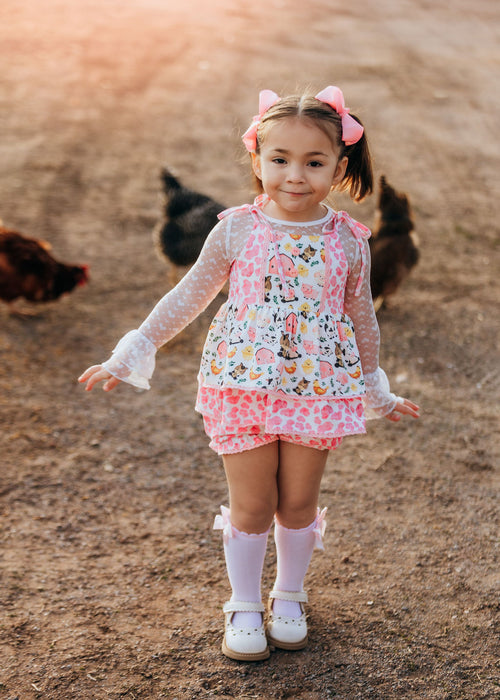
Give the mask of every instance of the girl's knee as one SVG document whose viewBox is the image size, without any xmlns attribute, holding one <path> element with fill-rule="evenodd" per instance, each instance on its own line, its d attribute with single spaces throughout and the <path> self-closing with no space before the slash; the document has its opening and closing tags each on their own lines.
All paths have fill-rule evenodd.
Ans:
<svg viewBox="0 0 500 700">
<path fill-rule="evenodd" d="M 283 527 L 291 529 L 301 529 L 310 525 L 315 519 L 317 511 L 317 503 L 316 500 L 312 502 L 279 503 L 276 513 L 276 517 L 278 521 Z"/>
<path fill-rule="evenodd" d="M 231 502 L 231 521 L 234 527 L 243 532 L 251 534 L 255 534 L 267 531 L 272 523 L 276 508 L 276 503 L 269 498 L 255 499 L 257 498 L 247 498 L 240 502 Z"/>
</svg>

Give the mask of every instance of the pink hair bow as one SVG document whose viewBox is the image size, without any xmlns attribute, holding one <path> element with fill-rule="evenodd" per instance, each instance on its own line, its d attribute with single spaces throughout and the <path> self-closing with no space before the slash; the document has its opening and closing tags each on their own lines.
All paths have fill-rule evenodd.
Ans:
<svg viewBox="0 0 500 700">
<path fill-rule="evenodd" d="M 321 510 L 318 508 L 317 512 L 317 516 L 314 525 L 313 532 L 315 537 L 315 541 L 314 548 L 317 549 L 324 550 L 323 539 L 324 534 L 326 527 L 326 523 L 325 518 L 327 510 L 326 507 Z"/>
<path fill-rule="evenodd" d="M 358 142 L 362 136 L 364 131 L 363 126 L 356 121 L 349 113 L 349 109 L 345 107 L 344 97 L 342 92 L 337 86 L 328 86 L 316 95 L 315 98 L 322 102 L 327 104 L 335 110 L 341 118 L 342 128 L 342 141 L 347 145 L 352 145 Z"/>
<path fill-rule="evenodd" d="M 266 111 L 280 100 L 280 97 L 272 91 L 267 89 L 259 92 L 259 114 L 254 116 L 251 125 L 243 135 L 242 140 L 245 146 L 249 152 L 255 152 L 257 145 L 257 130 L 261 120 Z"/>
</svg>

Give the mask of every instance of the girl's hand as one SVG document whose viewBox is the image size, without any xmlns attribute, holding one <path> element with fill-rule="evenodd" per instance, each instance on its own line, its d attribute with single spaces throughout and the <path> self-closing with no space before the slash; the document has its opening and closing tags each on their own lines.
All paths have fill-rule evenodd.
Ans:
<svg viewBox="0 0 500 700">
<path fill-rule="evenodd" d="M 385 416 L 388 419 L 394 422 L 396 422 L 400 420 L 402 416 L 401 414 L 408 415 L 414 418 L 419 418 L 419 406 L 415 404 L 407 399 L 401 397 L 397 397 L 397 403 L 393 411 Z"/>
<path fill-rule="evenodd" d="M 122 381 L 115 377 L 108 372 L 100 365 L 94 365 L 87 369 L 77 380 L 81 383 L 87 382 L 85 389 L 87 391 L 91 391 L 94 385 L 95 385 L 101 381 L 105 381 L 103 388 L 104 391 L 110 391 Z"/>
</svg>

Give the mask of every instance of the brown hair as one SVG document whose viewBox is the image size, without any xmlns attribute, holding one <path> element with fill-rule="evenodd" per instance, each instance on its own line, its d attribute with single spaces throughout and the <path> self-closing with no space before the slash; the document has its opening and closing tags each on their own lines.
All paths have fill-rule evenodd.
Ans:
<svg viewBox="0 0 500 700">
<path fill-rule="evenodd" d="M 265 112 L 258 127 L 256 153 L 258 154 L 261 146 L 264 142 L 268 131 L 278 120 L 293 117 L 310 120 L 325 133 L 335 147 L 340 150 L 339 159 L 346 156 L 348 160 L 345 176 L 337 189 L 348 190 L 350 195 L 355 201 L 359 201 L 373 191 L 373 177 L 371 159 L 365 132 L 357 143 L 349 146 L 345 145 L 342 140 L 342 127 L 340 115 L 332 108 L 311 95 L 306 94 L 289 96 L 282 99 Z M 254 174 L 255 184 L 259 192 L 263 192 L 262 183 Z M 360 118 L 350 114 L 356 121 L 361 124 Z"/>
</svg>

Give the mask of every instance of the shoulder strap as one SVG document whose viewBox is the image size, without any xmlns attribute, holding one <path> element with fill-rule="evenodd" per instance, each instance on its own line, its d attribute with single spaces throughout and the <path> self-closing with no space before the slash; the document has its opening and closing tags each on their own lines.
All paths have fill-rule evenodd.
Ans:
<svg viewBox="0 0 500 700">
<path fill-rule="evenodd" d="M 263 194 L 255 198 L 254 202 L 251 204 L 245 204 L 229 208 L 223 211 L 218 214 L 218 219 L 221 220 L 227 216 L 239 212 L 248 212 L 254 215 L 254 219 L 258 222 L 258 213 L 259 211 L 269 199 L 267 195 Z"/>
</svg>

